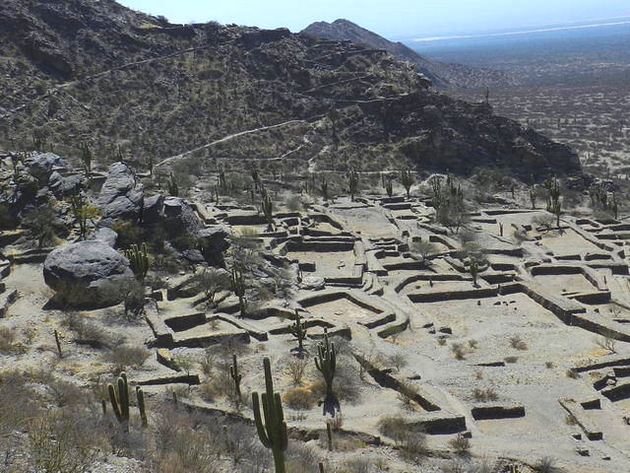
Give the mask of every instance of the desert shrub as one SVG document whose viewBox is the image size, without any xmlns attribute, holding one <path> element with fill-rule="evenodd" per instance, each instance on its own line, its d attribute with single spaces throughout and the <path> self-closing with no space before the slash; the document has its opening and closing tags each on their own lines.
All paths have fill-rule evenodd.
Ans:
<svg viewBox="0 0 630 473">
<path fill-rule="evenodd" d="M 150 351 L 143 346 L 127 344 L 121 344 L 114 347 L 107 355 L 107 360 L 115 365 L 117 372 L 124 371 L 125 368 L 130 367 L 136 368 L 142 365 L 146 359 L 150 356 Z"/>
<path fill-rule="evenodd" d="M 107 347 L 111 345 L 111 341 L 106 331 L 96 323 L 78 313 L 72 312 L 66 314 L 61 324 L 76 332 L 76 342 L 83 344 L 88 344 L 95 348 Z"/>
<path fill-rule="evenodd" d="M 477 401 L 483 402 L 494 401 L 498 400 L 498 395 L 494 389 L 490 388 L 482 389 L 477 388 L 473 390 L 473 398 Z"/>
<path fill-rule="evenodd" d="M 580 374 L 574 369 L 567 369 L 565 373 L 565 374 L 568 378 L 575 379 L 579 378 L 580 376 Z"/>
<path fill-rule="evenodd" d="M 292 357 L 287 361 L 287 369 L 289 373 L 291 379 L 294 384 L 298 385 L 302 383 L 306 370 L 310 364 L 308 359 L 304 358 Z"/>
<path fill-rule="evenodd" d="M 313 470 L 314 465 L 317 465 L 321 460 L 318 455 L 316 450 L 312 446 L 299 442 L 294 442 L 290 440 L 285 454 L 287 471 L 289 472 L 294 471 L 301 471 L 305 472 Z"/>
<path fill-rule="evenodd" d="M 453 356 L 458 360 L 463 360 L 464 358 L 465 360 L 466 350 L 463 344 L 459 343 L 453 343 L 451 346 L 451 351 L 453 352 Z"/>
<path fill-rule="evenodd" d="M 9 354 L 14 352 L 15 348 L 14 344 L 16 335 L 15 330 L 7 327 L 0 327 L 0 353 L 5 354 Z"/>
<path fill-rule="evenodd" d="M 85 391 L 74 383 L 59 379 L 51 379 L 47 384 L 47 390 L 50 395 L 58 407 L 71 407 L 75 408 L 78 406 L 85 406 L 87 398 L 85 394 Z"/>
<path fill-rule="evenodd" d="M 403 367 L 407 366 L 408 362 L 407 356 L 401 353 L 396 354 L 389 357 L 389 360 L 396 370 L 400 371 L 400 369 L 405 368 Z"/>
<path fill-rule="evenodd" d="M 299 195 L 290 195 L 292 196 L 288 197 L 285 204 L 288 210 L 292 212 L 298 212 L 302 210 L 303 209 L 303 205 L 301 199 Z"/>
<path fill-rule="evenodd" d="M 29 430 L 29 449 L 32 457 L 32 461 L 38 470 L 50 473 L 81 473 L 87 469 L 104 444 L 102 429 L 97 428 L 97 420 L 91 418 L 84 412 L 77 412 L 73 409 L 64 409 L 54 412 L 49 412 L 44 416 L 32 420 Z"/>
<path fill-rule="evenodd" d="M 214 473 L 219 471 L 217 464 L 217 442 L 208 442 L 208 435 L 200 424 L 201 419 L 184 411 L 177 411 L 170 408 L 165 408 L 158 420 L 156 428 L 156 447 L 152 459 L 153 466 L 156 473 Z"/>
<path fill-rule="evenodd" d="M 516 356 L 508 356 L 504 358 L 504 362 L 507 363 L 512 364 L 517 362 L 518 361 L 518 357 Z"/>
<path fill-rule="evenodd" d="M 34 391 L 27 383 L 27 379 L 22 373 L 12 372 L 5 372 L 0 375 L 0 437 L 4 436 L 16 429 L 21 429 L 25 428 L 28 419 L 37 418 L 39 409 L 36 402 L 36 395 Z"/>
<path fill-rule="evenodd" d="M 460 433 L 458 433 L 457 436 L 449 441 L 449 446 L 454 449 L 456 453 L 461 454 L 466 454 L 470 450 L 471 446 L 469 439 L 465 437 Z"/>
<path fill-rule="evenodd" d="M 555 367 L 555 366 L 554 362 L 550 361 L 546 361 L 548 362 L 545 362 L 545 367 L 549 369 L 551 369 Z"/>
<path fill-rule="evenodd" d="M 300 387 L 294 387 L 284 392 L 282 398 L 286 405 L 290 408 L 296 410 L 310 410 L 315 404 L 316 398 L 312 392 L 308 389 Z"/>
<path fill-rule="evenodd" d="M 534 470 L 538 473 L 559 473 L 563 471 L 555 466 L 556 461 L 553 458 L 546 456 L 537 461 L 534 466 Z"/>
<path fill-rule="evenodd" d="M 112 228 L 118 235 L 116 242 L 118 247 L 125 249 L 130 248 L 132 244 L 141 245 L 144 239 L 142 228 L 131 220 L 117 219 L 112 223 Z"/>
<path fill-rule="evenodd" d="M 519 336 L 512 336 L 514 337 L 510 337 L 510 346 L 515 349 L 523 351 L 528 349 L 528 346 L 526 342 Z"/>
<path fill-rule="evenodd" d="M 372 460 L 368 457 L 362 456 L 360 457 L 348 459 L 344 461 L 341 467 L 340 473 L 369 473 L 371 470 Z"/>
</svg>

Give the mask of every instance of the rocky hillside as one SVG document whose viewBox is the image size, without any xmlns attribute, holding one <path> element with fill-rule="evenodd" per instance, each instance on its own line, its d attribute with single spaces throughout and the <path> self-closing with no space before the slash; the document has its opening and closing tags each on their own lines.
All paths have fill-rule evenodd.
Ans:
<svg viewBox="0 0 630 473">
<path fill-rule="evenodd" d="M 338 19 L 332 23 L 324 22 L 315 22 L 301 32 L 318 37 L 341 40 L 346 40 L 372 48 L 385 50 L 397 58 L 414 64 L 420 72 L 430 79 L 435 86 L 442 89 L 459 88 L 476 88 L 490 86 L 506 86 L 515 81 L 507 76 L 505 72 L 489 69 L 472 67 L 460 64 L 439 62 L 423 56 L 400 42 L 393 42 L 375 33 L 345 19 Z"/>
<path fill-rule="evenodd" d="M 196 174 L 258 160 L 261 167 L 278 166 L 297 171 L 343 170 L 352 167 L 365 170 L 383 170 L 411 166 L 427 171 L 442 170 L 465 174 L 480 166 L 497 166 L 524 177 L 581 172 L 576 153 L 510 120 L 495 116 L 489 106 L 456 101 L 433 90 L 411 65 L 397 60 L 383 50 L 302 34 L 292 34 L 287 29 L 269 30 L 216 24 L 178 25 L 127 9 L 111 0 L 4 0 L 0 5 L 0 82 L 4 94 L 0 109 L 0 141 L 6 149 L 49 149 L 66 156 L 79 156 L 82 144 L 88 143 L 100 163 L 123 159 L 139 162 L 191 162 Z"/>
</svg>

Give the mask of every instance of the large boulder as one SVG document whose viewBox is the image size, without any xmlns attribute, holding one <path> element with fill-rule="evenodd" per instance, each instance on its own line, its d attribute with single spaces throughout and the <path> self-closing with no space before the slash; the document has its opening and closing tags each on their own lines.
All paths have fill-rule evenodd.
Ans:
<svg viewBox="0 0 630 473">
<path fill-rule="evenodd" d="M 37 179 L 41 185 L 46 185 L 55 167 L 67 168 L 67 165 L 61 157 L 53 153 L 47 152 L 44 153 L 40 152 L 32 152 L 27 158 L 24 163 L 28 173 Z"/>
<path fill-rule="evenodd" d="M 116 162 L 110 166 L 107 177 L 102 187 L 96 202 L 104 219 L 109 219 L 113 220 L 119 218 L 136 221 L 139 219 L 143 206 L 143 192 L 141 187 L 137 187 L 137 183 L 135 174 L 130 166 L 122 162 Z"/>
<path fill-rule="evenodd" d="M 84 308 L 94 308 L 110 306 L 122 302 L 128 293 L 127 289 L 133 287 L 135 279 L 127 258 L 100 240 L 90 240 L 65 245 L 52 251 L 46 258 L 43 271 L 46 284 L 57 292 L 56 299 L 69 306 Z"/>
</svg>

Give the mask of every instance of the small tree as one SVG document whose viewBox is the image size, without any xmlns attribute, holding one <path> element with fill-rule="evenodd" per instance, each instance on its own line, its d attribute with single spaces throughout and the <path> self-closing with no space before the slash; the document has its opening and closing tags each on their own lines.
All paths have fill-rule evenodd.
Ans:
<svg viewBox="0 0 630 473">
<path fill-rule="evenodd" d="M 436 245 L 427 240 L 413 241 L 410 246 L 410 250 L 413 254 L 417 254 L 421 257 L 422 261 L 426 266 L 427 263 L 427 259 L 429 255 L 436 253 L 437 249 Z"/>
<path fill-rule="evenodd" d="M 56 230 L 61 227 L 61 224 L 52 205 L 46 203 L 35 208 L 27 213 L 23 221 L 23 225 L 29 229 L 38 242 L 38 249 L 42 248 L 44 243 L 49 242 L 54 238 Z"/>
<path fill-rule="evenodd" d="M 70 200 L 71 209 L 76 222 L 79 226 L 80 239 L 85 240 L 88 229 L 88 224 L 93 222 L 99 216 L 98 210 L 95 206 L 88 202 L 86 197 L 80 194 L 71 197 Z"/>
<path fill-rule="evenodd" d="M 406 169 L 401 171 L 400 177 L 401 183 L 405 189 L 406 190 L 407 198 L 408 200 L 410 197 L 410 190 L 415 181 L 412 171 L 410 169 Z"/>
</svg>

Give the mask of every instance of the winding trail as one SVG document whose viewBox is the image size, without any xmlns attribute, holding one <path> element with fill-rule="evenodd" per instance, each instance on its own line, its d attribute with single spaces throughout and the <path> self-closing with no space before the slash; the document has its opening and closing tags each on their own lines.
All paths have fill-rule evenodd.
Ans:
<svg viewBox="0 0 630 473">
<path fill-rule="evenodd" d="M 314 119 L 321 118 L 319 115 L 308 119 L 294 119 L 276 124 L 243 131 L 231 134 L 220 139 L 211 142 L 204 145 L 167 158 L 156 164 L 155 167 L 159 167 L 185 157 L 196 152 L 213 147 L 218 144 L 243 136 L 289 125 L 307 123 Z"/>
</svg>

